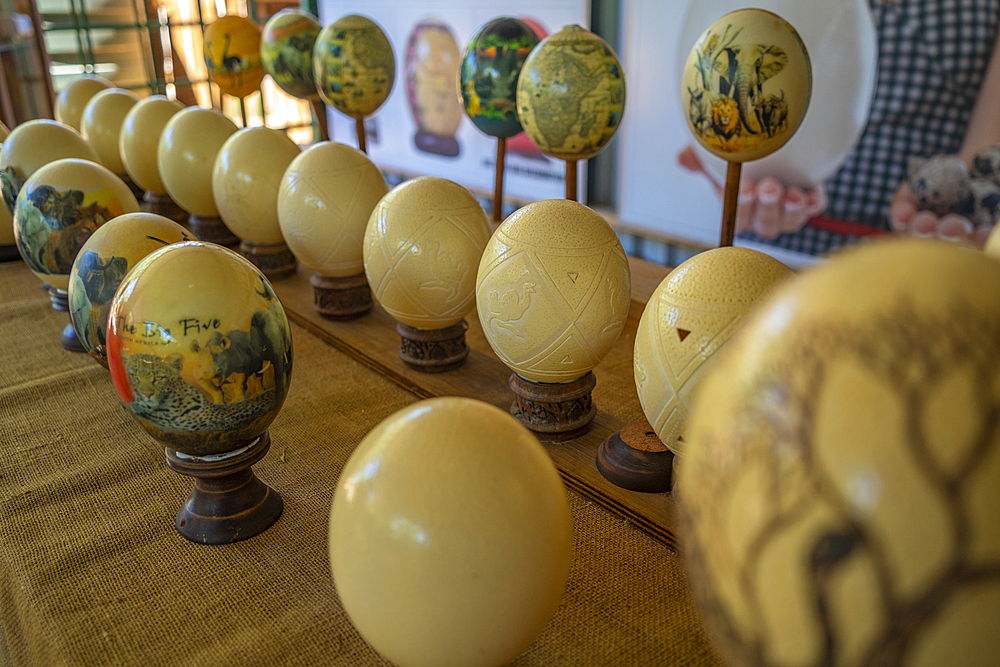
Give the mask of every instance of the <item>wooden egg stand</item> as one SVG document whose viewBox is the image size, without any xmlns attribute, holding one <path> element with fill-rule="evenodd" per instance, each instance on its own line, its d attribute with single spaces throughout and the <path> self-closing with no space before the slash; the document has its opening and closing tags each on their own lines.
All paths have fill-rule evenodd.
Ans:
<svg viewBox="0 0 1000 667">
<path fill-rule="evenodd" d="M 727 14 L 716 21 L 701 35 L 691 51 L 685 67 L 682 88 L 685 105 L 690 110 L 688 122 L 694 136 L 704 147 L 728 162 L 723 199 L 723 210 L 719 247 L 732 247 L 734 242 L 742 166 L 743 162 L 762 158 L 776 151 L 790 139 L 803 121 L 812 91 L 812 72 L 808 50 L 793 27 L 777 15 L 763 9 L 743 9 Z M 786 79 L 781 99 L 787 101 L 785 122 L 774 131 L 758 126 L 756 133 L 743 118 L 751 110 L 741 109 L 735 135 L 725 137 L 694 122 L 694 110 L 701 111 L 691 99 L 691 86 L 697 87 L 698 79 L 707 88 L 709 75 L 717 69 L 716 62 L 728 49 L 737 52 L 744 40 L 736 41 L 745 30 L 743 37 L 784 58 L 784 62 L 771 73 L 771 77 L 787 67 L 793 72 L 794 78 Z M 633 491 L 658 493 L 671 491 L 678 458 L 658 437 L 646 418 L 630 423 L 604 441 L 597 452 L 596 465 L 603 476 L 616 485 Z M 740 103 L 751 98 L 743 97 L 737 87 L 727 81 L 737 99 L 722 95 L 715 105 L 739 108 Z M 750 135 L 741 147 L 738 141 L 744 131 Z M 763 75 L 757 85 L 760 89 L 764 81 Z M 756 95 L 762 98 L 763 94 L 759 88 Z"/>
</svg>

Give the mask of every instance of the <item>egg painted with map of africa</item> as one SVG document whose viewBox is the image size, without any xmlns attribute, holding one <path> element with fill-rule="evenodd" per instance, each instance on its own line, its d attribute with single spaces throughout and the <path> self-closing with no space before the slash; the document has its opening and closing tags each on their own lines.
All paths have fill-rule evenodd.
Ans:
<svg viewBox="0 0 1000 667">
<path fill-rule="evenodd" d="M 381 28 L 369 18 L 356 15 L 348 15 L 325 27 L 318 36 L 313 50 L 313 73 L 319 93 L 325 102 L 343 113 L 355 118 L 360 118 L 372 114 L 384 103 L 392 89 L 395 78 L 395 60 L 390 42 Z"/>
</svg>

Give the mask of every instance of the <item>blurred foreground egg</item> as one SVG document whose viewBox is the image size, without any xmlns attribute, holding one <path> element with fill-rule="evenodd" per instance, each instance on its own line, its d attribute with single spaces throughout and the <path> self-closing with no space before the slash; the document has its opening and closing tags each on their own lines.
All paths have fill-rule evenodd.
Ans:
<svg viewBox="0 0 1000 667">
<path fill-rule="evenodd" d="M 401 667 L 486 666 L 506 664 L 515 658 L 533 641 L 554 614 L 566 584 L 572 559 L 572 521 L 565 489 L 546 451 L 532 434 L 501 409 L 467 398 L 439 398 L 419 402 L 390 416 L 369 433 L 349 459 L 337 485 L 330 517 L 330 564 L 339 597 L 353 624 L 375 649 Z"/>
<path fill-rule="evenodd" d="M 395 59 L 390 42 L 381 28 L 372 20 L 364 16 L 348 15 L 323 28 L 316 40 L 313 53 L 313 71 L 319 94 L 325 102 L 351 117 L 360 118 L 372 114 L 384 103 L 392 89 L 395 77 Z"/>
<path fill-rule="evenodd" d="M 322 27 L 315 17 L 301 10 L 285 8 L 278 12 L 268 20 L 264 27 L 261 42 L 261 60 L 267 72 L 278 86 L 286 93 L 297 98 L 309 100 L 318 100 L 319 96 L 313 76 L 312 61 L 314 43 Z"/>
<path fill-rule="evenodd" d="M 167 123 L 160 137 L 157 150 L 157 163 L 164 186 L 172 199 L 185 210 L 194 215 L 202 217 L 218 217 L 219 213 L 213 197 L 212 176 L 215 160 L 224 143 L 238 128 L 232 121 L 218 111 L 200 108 L 188 108 L 173 115 Z"/>
<path fill-rule="evenodd" d="M 94 75 L 84 75 L 63 89 L 58 95 L 54 112 L 56 121 L 63 123 L 78 131 L 81 129 L 81 120 L 84 109 L 89 101 L 98 93 L 104 90 L 113 88 L 114 84 L 102 77 Z"/>
<path fill-rule="evenodd" d="M 81 135 L 88 141 L 98 154 L 101 164 L 117 175 L 125 175 L 125 170 L 119 148 L 121 132 L 126 116 L 139 100 L 135 94 L 123 89 L 114 88 L 99 92 L 90 100 L 84 110 L 81 122 Z"/>
<path fill-rule="evenodd" d="M 708 367 L 707 361 L 741 326 L 752 309 L 765 298 L 778 283 L 792 276 L 793 272 L 780 262 L 761 252 L 745 248 L 723 247 L 700 253 L 678 266 L 660 284 L 648 302 L 638 325 L 634 350 L 634 375 L 638 396 L 647 420 L 663 443 L 675 453 L 683 453 L 684 440 L 680 440 L 689 418 L 691 393 Z"/>
<path fill-rule="evenodd" d="M 184 228 L 171 220 L 155 214 L 140 212 L 121 215 L 101 226 L 84 244 L 72 266 L 68 285 L 70 318 L 79 339 L 90 355 L 107 367 L 106 332 L 111 301 L 118 287 L 132 268 L 145 256 L 167 245 L 192 240 Z"/>
<path fill-rule="evenodd" d="M 140 101 L 131 108 L 123 122 L 119 139 L 119 151 L 124 168 L 133 181 L 142 188 L 155 194 L 166 195 L 166 189 L 162 181 L 157 163 L 157 150 L 160 137 L 166 125 L 172 117 L 185 107 L 178 102 L 169 100 L 163 96 L 153 96 Z"/>
<path fill-rule="evenodd" d="M 407 325 L 419 329 L 440 329 L 459 323 L 474 306 L 476 269 L 490 236 L 489 222 L 483 208 L 470 192 L 456 183 L 438 177 L 421 177 L 403 183 L 385 195 L 373 211 L 366 230 L 363 252 L 365 272 L 374 296 L 390 315 Z"/>
<path fill-rule="evenodd" d="M 19 252 L 28 266 L 40 280 L 58 289 L 67 290 L 71 268 L 82 246 L 98 228 L 113 218 L 126 213 L 139 212 L 139 206 L 132 192 L 120 179 L 102 166 L 86 160 L 64 159 L 47 164 L 36 171 L 24 184 L 17 198 L 14 210 L 14 231 Z"/>
<path fill-rule="evenodd" d="M 128 275 L 112 301 L 107 334 L 107 357 L 114 385 L 124 406 L 154 439 L 186 455 L 203 456 L 228 452 L 247 446 L 265 431 L 278 412 L 287 394 L 292 368 L 292 339 L 285 313 L 269 282 L 253 265 L 235 253 L 214 244 L 187 242 L 164 247 L 144 258 Z"/>
<path fill-rule="evenodd" d="M 1000 263 L 974 250 L 939 241 L 876 242 L 840 256 L 779 288 L 728 344 L 701 383 L 696 396 L 677 488 L 685 554 L 694 596 L 730 665 L 983 665 L 995 663 L 1000 644 L 1000 422 Z"/>
<path fill-rule="evenodd" d="M 61 123 L 46 119 L 39 119 L 25 122 L 17 126 L 3 142 L 3 150 L 0 156 L 0 180 L 2 184 L 3 198 L 8 208 L 13 211 L 17 195 L 25 181 L 39 168 L 51 162 L 66 158 L 79 158 L 100 164 L 99 156 L 77 131 Z"/>
<path fill-rule="evenodd" d="M 364 153 L 346 145 L 333 142 L 322 142 L 311 147 L 294 159 L 283 175 L 278 197 L 278 214 L 281 231 L 289 248 L 304 266 L 324 276 L 331 277 L 355 276 L 364 272 L 363 249 L 366 228 L 373 209 L 388 191 L 384 176 Z"/>
<path fill-rule="evenodd" d="M 582 377 L 603 359 L 625 326 L 631 297 L 630 273 L 626 256 L 616 233 L 600 215 L 583 205 L 569 200 L 546 200 L 527 205 L 508 217 L 491 238 L 479 266 L 476 284 L 476 302 L 485 337 L 502 361 L 521 377 L 535 382 L 566 383 Z"/>
<path fill-rule="evenodd" d="M 260 28 L 250 19 L 236 15 L 227 15 L 219 18 L 205 28 L 203 50 L 204 60 L 208 70 L 209 78 L 218 85 L 222 93 L 242 98 L 256 90 L 260 85 L 265 73 L 261 60 L 260 49 L 261 41 Z"/>
<path fill-rule="evenodd" d="M 459 155 L 460 148 L 454 137 L 463 116 L 460 94 L 457 87 L 461 62 L 459 48 L 448 25 L 438 20 L 425 20 L 415 26 L 408 39 L 405 63 L 405 73 L 410 111 L 418 128 L 414 143 L 418 149 L 451 157 Z"/>
<path fill-rule="evenodd" d="M 0 122 L 0 144 L 4 141 L 10 132 L 9 128 L 2 122 Z"/>
</svg>

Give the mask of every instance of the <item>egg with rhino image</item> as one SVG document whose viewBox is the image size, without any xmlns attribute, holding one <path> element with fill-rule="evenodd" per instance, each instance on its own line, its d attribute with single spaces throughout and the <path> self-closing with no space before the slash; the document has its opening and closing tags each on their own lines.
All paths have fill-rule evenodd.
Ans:
<svg viewBox="0 0 1000 667">
<path fill-rule="evenodd" d="M 277 414 L 287 394 L 292 370 L 292 339 L 284 310 L 266 277 L 249 262 L 226 248 L 209 243 L 185 242 L 159 249 L 145 258 L 128 275 L 112 301 L 107 334 L 108 364 L 120 400 L 146 432 L 169 448 L 191 456 L 205 456 L 228 452 L 247 446 L 264 433 Z"/>
</svg>

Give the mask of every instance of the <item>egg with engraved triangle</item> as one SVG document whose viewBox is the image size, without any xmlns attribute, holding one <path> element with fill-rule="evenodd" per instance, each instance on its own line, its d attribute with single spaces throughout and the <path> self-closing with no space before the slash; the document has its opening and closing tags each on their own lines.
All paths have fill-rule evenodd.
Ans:
<svg viewBox="0 0 1000 667">
<path fill-rule="evenodd" d="M 661 441 L 675 453 L 683 453 L 685 442 L 682 437 L 690 415 L 691 396 L 714 355 L 742 325 L 755 306 L 765 299 L 776 286 L 793 275 L 792 271 L 779 261 L 761 252 L 747 248 L 725 247 L 703 252 L 684 262 L 668 274 L 649 299 L 637 327 L 633 359 L 634 377 L 638 396 L 646 418 Z"/>
<path fill-rule="evenodd" d="M 476 303 L 480 322 L 488 342 L 502 361 L 521 377 L 538 383 L 565 383 L 578 379 L 594 368 L 611 349 L 625 325 L 632 296 L 628 260 L 617 236 L 605 219 L 586 206 L 569 200 L 545 200 L 525 206 L 507 218 L 492 236 L 479 265 L 476 283 Z"/>
</svg>

